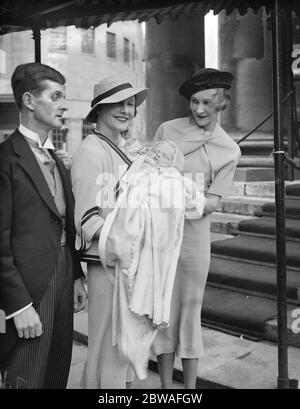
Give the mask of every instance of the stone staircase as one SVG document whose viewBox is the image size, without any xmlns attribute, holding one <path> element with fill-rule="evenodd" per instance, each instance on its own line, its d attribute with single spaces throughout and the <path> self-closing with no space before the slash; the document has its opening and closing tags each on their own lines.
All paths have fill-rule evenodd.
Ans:
<svg viewBox="0 0 300 409">
<path fill-rule="evenodd" d="M 216 233 L 233 234 L 238 234 L 238 225 L 242 220 L 253 219 L 254 213 L 261 214 L 263 206 L 268 203 L 273 204 L 275 192 L 274 181 L 256 182 L 245 182 L 235 181 L 233 184 L 230 195 L 223 197 L 217 212 L 212 215 L 211 227 L 211 231 Z"/>
<path fill-rule="evenodd" d="M 274 144 L 274 139 L 273 134 L 269 133 L 256 131 L 255 133 L 251 135 L 239 145 L 242 153 L 235 176 L 235 181 L 274 181 L 274 161 L 272 155 Z M 244 135 L 237 133 L 231 135 L 236 142 L 240 140 Z M 295 161 L 300 165 L 300 158 L 296 156 Z M 287 151 L 288 144 L 286 140 L 284 143 L 285 150 Z"/>
<path fill-rule="evenodd" d="M 274 180 L 274 166 L 273 159 L 271 156 L 273 148 L 273 134 L 262 132 L 256 132 L 251 135 L 239 145 L 242 153 L 235 176 L 235 181 L 270 181 Z M 237 143 L 244 135 L 235 132 L 232 136 Z"/>
<path fill-rule="evenodd" d="M 204 325 L 214 328 L 233 332 L 240 335 L 277 341 L 276 262 L 274 183 L 275 182 L 235 182 L 233 190 L 231 195 L 223 198 L 217 212 L 212 215 L 212 232 L 230 235 L 224 240 L 217 240 L 212 242 L 212 260 L 205 293 L 202 312 L 202 318 Z M 300 337 L 291 330 L 293 318 L 292 313 L 300 302 L 299 298 L 300 280 L 300 183 L 286 182 L 286 241 L 287 263 L 287 295 L 288 301 L 289 343 L 296 346 L 300 346 Z"/>
<path fill-rule="evenodd" d="M 242 142 L 240 144 L 242 155 L 244 157 L 253 156 L 251 157 L 267 158 L 271 155 L 274 145 L 274 138 L 273 133 L 255 132 Z M 287 148 L 287 140 L 284 143 L 285 148 Z M 233 139 L 237 139 L 236 135 Z"/>
</svg>

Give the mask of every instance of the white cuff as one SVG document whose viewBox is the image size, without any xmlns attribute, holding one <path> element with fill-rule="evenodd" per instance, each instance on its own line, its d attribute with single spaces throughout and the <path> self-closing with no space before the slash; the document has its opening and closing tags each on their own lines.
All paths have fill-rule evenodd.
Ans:
<svg viewBox="0 0 300 409">
<path fill-rule="evenodd" d="M 19 310 L 7 316 L 6 315 L 6 320 L 7 320 L 19 314 L 29 308 L 32 304 L 31 302 L 30 304 Z"/>
</svg>

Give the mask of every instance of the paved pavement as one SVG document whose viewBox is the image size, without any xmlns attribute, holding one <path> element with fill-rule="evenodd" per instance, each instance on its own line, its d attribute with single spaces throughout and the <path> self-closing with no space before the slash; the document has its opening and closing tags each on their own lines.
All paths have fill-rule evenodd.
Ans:
<svg viewBox="0 0 300 409">
<path fill-rule="evenodd" d="M 68 383 L 67 389 L 81 389 L 80 383 L 81 377 L 82 372 L 86 358 L 87 350 L 86 346 L 75 341 L 73 345 L 73 350 L 72 361 Z M 160 382 L 158 373 L 150 370 L 148 372 L 148 376 L 146 380 L 140 380 L 136 379 L 132 385 L 132 389 L 160 389 Z M 183 384 L 174 380 L 174 389 L 183 389 Z"/>
<path fill-rule="evenodd" d="M 253 389 L 273 389 L 277 388 L 278 365 L 278 353 L 277 344 L 269 342 L 253 341 L 231 335 L 204 327 L 203 331 L 204 343 L 206 355 L 199 360 L 197 387 L 203 389 L 222 388 Z M 82 369 L 86 358 L 86 345 L 74 343 L 73 357 L 68 388 L 79 388 Z M 290 346 L 288 349 L 288 358 L 289 362 L 288 373 L 290 379 L 300 380 L 300 348 Z M 87 312 L 80 312 L 74 316 L 74 324 L 75 328 L 74 337 L 82 342 L 87 342 Z M 149 371 L 149 376 L 147 380 L 143 381 L 136 381 L 133 387 L 138 389 L 142 388 L 147 389 L 160 389 L 159 377 L 156 372 Z M 177 379 L 182 381 L 182 369 L 180 361 L 176 359 L 175 364 L 175 375 Z M 155 369 L 156 364 L 154 356 L 150 361 L 151 367 Z M 174 388 L 182 388 L 182 383 L 175 382 Z"/>
<path fill-rule="evenodd" d="M 203 332 L 205 356 L 199 360 L 197 384 L 197 388 L 202 389 L 226 388 L 247 389 L 277 389 L 278 363 L 278 348 L 276 343 L 264 341 L 253 341 L 204 327 Z M 81 343 L 74 342 L 73 356 L 68 388 L 80 388 L 80 378 L 86 356 L 87 332 L 87 312 L 85 311 L 74 315 L 74 340 Z M 291 380 L 300 380 L 300 348 L 289 346 L 288 351 L 288 375 Z M 156 362 L 155 357 L 151 357 L 150 366 L 154 371 L 149 371 L 148 379 L 144 381 L 136 381 L 132 387 L 139 389 L 159 389 L 160 385 Z M 181 362 L 176 358 L 174 374 L 175 378 L 174 388 L 183 388 L 182 383 L 183 378 Z M 211 240 L 224 239 L 231 236 L 212 232 Z"/>
</svg>

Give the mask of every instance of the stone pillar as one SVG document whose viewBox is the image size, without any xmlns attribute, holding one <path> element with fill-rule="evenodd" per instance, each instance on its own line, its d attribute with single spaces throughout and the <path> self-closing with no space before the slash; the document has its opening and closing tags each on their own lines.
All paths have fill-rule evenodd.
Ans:
<svg viewBox="0 0 300 409">
<path fill-rule="evenodd" d="M 204 67 L 204 17 L 196 14 L 190 17 L 182 15 L 174 21 L 167 16 L 161 24 L 157 24 L 153 19 L 146 23 L 146 51 L 145 55 L 146 67 L 146 85 L 150 90 L 149 95 L 146 101 L 146 129 L 147 139 L 151 140 L 160 124 L 165 121 L 179 117 L 185 116 L 188 112 L 186 100 L 178 94 L 178 89 L 184 80 L 186 79 L 198 68 Z"/>
<path fill-rule="evenodd" d="M 227 131 L 235 132 L 243 134 L 255 127 L 267 114 L 273 110 L 272 89 L 272 55 L 271 32 L 264 9 L 260 9 L 256 16 L 250 8 L 246 15 L 242 16 L 235 10 L 228 16 L 224 11 L 219 14 L 219 65 L 220 69 L 227 70 L 233 73 L 234 77 L 234 81 L 231 93 L 231 102 L 230 106 L 222 115 L 222 124 Z M 258 131 L 272 132 L 273 128 L 273 121 L 271 117 Z"/>
</svg>

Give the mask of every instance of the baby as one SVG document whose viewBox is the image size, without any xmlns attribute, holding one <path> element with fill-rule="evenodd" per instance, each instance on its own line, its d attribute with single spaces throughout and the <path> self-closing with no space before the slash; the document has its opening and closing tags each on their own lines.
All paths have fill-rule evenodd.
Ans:
<svg viewBox="0 0 300 409">
<path fill-rule="evenodd" d="M 151 145 L 147 152 L 139 157 L 131 166 L 126 175 L 125 181 L 121 181 L 121 186 L 126 189 L 128 185 L 133 183 L 138 185 L 142 179 L 144 182 L 147 178 L 151 181 L 148 185 L 152 191 L 158 191 L 162 199 L 160 203 L 170 204 L 170 199 L 173 205 L 183 205 L 185 208 L 185 218 L 189 219 L 202 218 L 206 200 L 204 194 L 204 190 L 189 178 L 183 175 L 184 163 L 184 156 L 178 148 L 175 143 L 169 140 L 159 140 Z M 185 195 L 183 198 L 179 196 L 180 189 L 176 189 L 177 183 L 183 183 Z M 159 175 L 159 177 L 154 176 Z"/>
<path fill-rule="evenodd" d="M 169 140 L 162 140 L 156 142 L 152 145 L 148 151 L 144 156 L 144 162 L 154 166 L 163 167 L 175 167 L 178 171 L 183 172 L 184 162 L 184 157 L 177 147 L 175 143 Z"/>
</svg>

